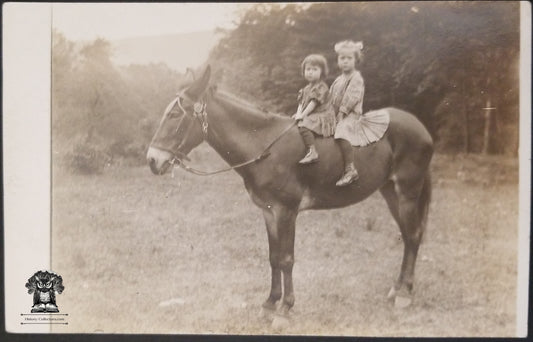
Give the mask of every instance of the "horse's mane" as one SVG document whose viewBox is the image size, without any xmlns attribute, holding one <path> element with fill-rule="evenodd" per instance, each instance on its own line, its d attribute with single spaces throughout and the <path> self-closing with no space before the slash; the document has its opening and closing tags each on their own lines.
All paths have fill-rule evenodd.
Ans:
<svg viewBox="0 0 533 342">
<path fill-rule="evenodd" d="M 227 91 L 223 90 L 216 90 L 214 93 L 216 97 L 220 98 L 228 102 L 233 106 L 237 107 L 238 109 L 246 112 L 251 115 L 265 119 L 282 118 L 287 118 L 287 116 L 279 113 L 274 113 L 263 110 L 255 104 L 241 98 Z"/>
</svg>

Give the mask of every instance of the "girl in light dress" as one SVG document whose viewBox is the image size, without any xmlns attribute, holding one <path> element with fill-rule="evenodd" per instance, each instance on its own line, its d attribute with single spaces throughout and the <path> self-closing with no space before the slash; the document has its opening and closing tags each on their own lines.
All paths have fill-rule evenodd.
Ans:
<svg viewBox="0 0 533 342">
<path fill-rule="evenodd" d="M 384 110 L 372 111 L 363 114 L 363 99 L 365 90 L 364 79 L 356 68 L 362 62 L 362 55 L 363 43 L 346 40 L 335 44 L 335 51 L 338 56 L 338 65 L 342 73 L 332 84 L 330 90 L 332 104 L 336 115 L 337 124 L 334 136 L 342 151 L 345 168 L 344 173 L 336 184 L 338 186 L 346 186 L 357 180 L 359 175 L 354 162 L 354 151 L 352 146 L 366 146 L 381 139 L 388 127 L 390 118 L 388 112 Z"/>
<path fill-rule="evenodd" d="M 348 136 L 353 119 L 361 116 L 364 92 L 364 81 L 360 73 L 356 68 L 356 64 L 360 64 L 362 57 L 362 50 L 363 46 L 362 42 L 343 41 L 335 44 L 335 51 L 338 55 L 338 65 L 342 73 L 333 83 L 330 90 L 333 106 L 336 114 L 337 126 L 335 133 L 335 138 L 341 149 L 343 156 L 345 169 L 343 175 L 336 184 L 338 186 L 344 186 L 349 184 L 358 179 L 359 175 L 355 167 L 353 149 Z"/>
</svg>

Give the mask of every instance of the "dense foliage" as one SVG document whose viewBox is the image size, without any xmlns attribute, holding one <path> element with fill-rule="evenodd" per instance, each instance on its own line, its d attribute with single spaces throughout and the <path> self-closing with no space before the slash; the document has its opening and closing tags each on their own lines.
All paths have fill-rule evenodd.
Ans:
<svg viewBox="0 0 533 342">
<path fill-rule="evenodd" d="M 327 57 L 332 72 L 328 79 L 330 83 L 338 73 L 333 44 L 345 38 L 364 41 L 365 60 L 360 68 L 366 82 L 365 111 L 390 106 L 402 108 L 412 112 L 424 122 L 436 140 L 441 151 L 481 152 L 484 144 L 485 108 L 489 100 L 494 109 L 490 126 L 489 152 L 515 154 L 518 146 L 518 109 L 519 3 L 491 2 L 363 2 L 358 3 L 323 3 L 300 5 L 258 4 L 241 16 L 236 29 L 226 32 L 225 37 L 212 52 L 210 61 L 219 71 L 219 83 L 244 97 L 258 101 L 272 110 L 291 113 L 295 110 L 297 90 L 305 84 L 300 74 L 300 62 L 309 53 L 321 53 Z"/>
<path fill-rule="evenodd" d="M 100 39 L 81 45 L 69 41 L 60 33 L 54 31 L 53 40 L 52 73 L 52 128 L 54 161 L 78 172 L 91 173 L 101 171 L 105 165 L 143 162 L 148 145 L 164 108 L 172 98 L 176 91 L 176 87 L 182 76 L 164 64 L 134 65 L 119 68 L 111 63 L 111 46 L 108 41 Z"/>
<path fill-rule="evenodd" d="M 329 85 L 338 73 L 333 45 L 344 38 L 364 41 L 364 60 L 360 67 L 366 83 L 364 111 L 393 105 L 411 111 L 421 119 L 431 132 L 440 152 L 483 152 L 516 154 L 518 148 L 519 6 L 517 2 L 349 2 L 341 3 L 289 4 L 259 3 L 242 13 L 233 30 L 225 31 L 218 45 L 212 50 L 208 61 L 213 67 L 215 80 L 219 85 L 257 104 L 266 110 L 292 114 L 296 107 L 296 93 L 305 83 L 300 73 L 300 63 L 309 53 L 320 53 L 326 56 L 330 67 Z M 136 162 L 141 163 L 164 106 L 169 102 L 183 76 L 164 64 L 136 65 L 118 67 L 111 62 L 112 47 L 108 41 L 99 39 L 86 43 L 68 41 L 60 32 L 54 32 L 52 53 L 53 161 L 80 172 L 98 172 L 106 165 Z M 487 104 L 494 108 L 490 123 L 485 118 Z"/>
</svg>

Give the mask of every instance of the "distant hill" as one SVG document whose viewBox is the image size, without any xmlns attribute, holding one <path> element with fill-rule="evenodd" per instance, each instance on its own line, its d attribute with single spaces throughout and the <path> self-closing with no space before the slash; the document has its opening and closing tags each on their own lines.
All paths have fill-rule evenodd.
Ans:
<svg viewBox="0 0 533 342">
<path fill-rule="evenodd" d="M 199 32 L 153 36 L 135 37 L 111 41 L 113 48 L 113 55 L 112 60 L 118 65 L 159 63 L 160 62 L 166 63 L 170 67 L 180 72 L 184 72 L 187 67 L 196 67 L 202 64 L 207 59 L 209 52 L 215 45 L 221 37 L 213 31 L 203 31 Z"/>
</svg>

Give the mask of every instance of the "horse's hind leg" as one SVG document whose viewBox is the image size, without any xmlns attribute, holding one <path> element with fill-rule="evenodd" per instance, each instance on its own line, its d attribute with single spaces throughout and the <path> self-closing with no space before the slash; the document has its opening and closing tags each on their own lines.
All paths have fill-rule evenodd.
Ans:
<svg viewBox="0 0 533 342">
<path fill-rule="evenodd" d="M 380 190 L 380 191 L 385 200 L 392 215 L 397 224 L 400 225 L 401 223 L 399 215 L 398 201 L 398 197 L 395 191 L 395 187 L 394 182 L 390 179 Z"/>
<path fill-rule="evenodd" d="M 425 227 L 429 197 L 430 185 L 429 176 L 415 182 L 404 182 L 396 180 L 388 183 L 380 190 L 386 200 L 392 214 L 399 226 L 401 231 L 404 244 L 404 252 L 400 274 L 395 285 L 388 296 L 395 298 L 397 306 L 406 306 L 410 304 L 413 287 L 415 265 L 418 251 Z"/>
<path fill-rule="evenodd" d="M 380 191 L 385 200 L 392 215 L 395 221 L 400 228 L 402 235 L 405 230 L 406 229 L 402 228 L 404 224 L 402 219 L 400 218 L 399 205 L 399 200 L 398 195 L 395 188 L 395 183 L 390 179 L 380 190 Z M 401 273 L 396 283 L 389 292 L 388 297 L 390 299 L 397 300 L 397 292 L 401 287 L 401 281 L 403 277 L 406 260 L 406 254 L 407 248 L 404 244 L 404 255 Z"/>
</svg>

